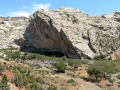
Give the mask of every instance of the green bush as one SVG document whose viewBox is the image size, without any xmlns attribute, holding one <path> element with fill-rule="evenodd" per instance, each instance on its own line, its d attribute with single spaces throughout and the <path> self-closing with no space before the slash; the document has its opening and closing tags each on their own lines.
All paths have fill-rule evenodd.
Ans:
<svg viewBox="0 0 120 90">
<path fill-rule="evenodd" d="M 115 64 L 112 62 L 102 61 L 98 63 L 97 63 L 94 65 L 88 67 L 87 73 L 91 76 L 95 76 L 96 80 L 97 81 L 99 77 L 106 77 L 108 74 L 109 76 L 113 73 L 115 73 Z"/>
<path fill-rule="evenodd" d="M 53 65 L 57 68 L 58 72 L 63 72 L 64 73 L 66 69 L 66 64 L 62 62 L 57 62 Z"/>
<path fill-rule="evenodd" d="M 43 87 L 39 87 L 41 86 L 37 84 L 39 83 L 34 82 L 30 84 L 26 87 L 26 90 L 45 90 L 43 89 L 41 88 Z"/>
<path fill-rule="evenodd" d="M 64 61 L 66 61 L 66 56 L 63 56 L 62 59 Z"/>
<path fill-rule="evenodd" d="M 95 56 L 94 59 L 97 60 L 105 60 L 105 55 L 101 54 L 99 56 Z"/>
<path fill-rule="evenodd" d="M 33 53 L 29 53 L 25 52 L 23 56 L 21 56 L 21 59 L 24 60 L 30 60 L 34 59 L 35 60 L 36 59 L 37 60 L 41 59 L 41 55 L 39 54 Z"/>
<path fill-rule="evenodd" d="M 72 79 L 70 79 L 66 82 L 69 83 L 73 83 L 76 82 Z"/>
<path fill-rule="evenodd" d="M 58 90 L 58 88 L 52 85 L 53 86 L 49 86 L 47 90 Z"/>
<path fill-rule="evenodd" d="M 11 51 L 6 51 L 6 54 L 8 58 L 12 60 L 13 59 L 17 59 L 17 61 L 20 57 L 20 52 L 18 51 L 13 52 Z"/>
</svg>

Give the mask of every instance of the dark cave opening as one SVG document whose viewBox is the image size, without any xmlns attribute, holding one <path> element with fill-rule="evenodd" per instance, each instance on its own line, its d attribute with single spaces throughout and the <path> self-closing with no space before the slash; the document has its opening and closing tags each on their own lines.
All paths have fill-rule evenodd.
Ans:
<svg viewBox="0 0 120 90">
<path fill-rule="evenodd" d="M 51 56 L 59 57 L 63 57 L 65 55 L 61 52 L 45 52 L 41 53 L 42 55 Z"/>
<path fill-rule="evenodd" d="M 32 46 L 29 46 L 25 47 L 27 46 L 22 46 L 20 49 L 20 51 L 24 52 L 37 53 L 38 53 L 42 55 L 49 56 L 62 57 L 65 55 L 59 50 L 54 51 L 54 53 L 51 49 L 45 48 L 36 48 Z"/>
</svg>

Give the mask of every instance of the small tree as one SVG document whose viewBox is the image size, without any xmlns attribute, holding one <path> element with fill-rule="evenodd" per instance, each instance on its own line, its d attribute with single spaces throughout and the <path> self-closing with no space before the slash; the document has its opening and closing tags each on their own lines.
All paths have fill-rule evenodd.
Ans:
<svg viewBox="0 0 120 90">
<path fill-rule="evenodd" d="M 87 71 L 87 73 L 91 76 L 95 76 L 96 81 L 98 81 L 98 78 L 102 76 L 103 74 L 103 70 L 101 66 L 93 65 L 94 66 L 90 66 Z"/>
<path fill-rule="evenodd" d="M 102 61 L 98 63 L 97 64 L 97 65 L 102 67 L 103 69 L 103 73 L 105 78 L 108 74 L 109 76 L 115 72 L 115 64 L 112 62 Z"/>
<path fill-rule="evenodd" d="M 53 65 L 58 69 L 58 72 L 65 72 L 66 68 L 66 64 L 62 62 L 57 62 Z"/>
<path fill-rule="evenodd" d="M 87 73 L 91 76 L 95 76 L 96 80 L 100 77 L 106 77 L 107 75 L 111 76 L 110 75 L 115 72 L 115 64 L 112 62 L 102 61 L 98 63 L 96 63 L 96 64 L 89 67 L 87 71 Z"/>
</svg>

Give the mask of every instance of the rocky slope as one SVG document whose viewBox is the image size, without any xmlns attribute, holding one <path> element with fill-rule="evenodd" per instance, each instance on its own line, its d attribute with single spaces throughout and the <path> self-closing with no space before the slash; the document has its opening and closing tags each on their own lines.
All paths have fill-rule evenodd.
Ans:
<svg viewBox="0 0 120 90">
<path fill-rule="evenodd" d="M 111 19 L 115 21 L 120 22 L 120 11 L 117 11 L 109 14 L 105 14 L 101 16 L 104 18 L 106 18 Z"/>
<path fill-rule="evenodd" d="M 0 17 L 0 39 L 1 37 L 0 42 L 0 49 L 15 48 L 20 48 L 17 44 L 16 46 L 15 40 L 18 39 L 23 39 L 24 38 L 23 35 L 25 31 L 27 26 L 28 26 L 28 22 L 27 18 L 25 19 L 24 19 L 20 17 L 6 18 Z"/>
<path fill-rule="evenodd" d="M 0 41 L 1 42 L 6 42 L 4 45 L 0 44 L 1 48 L 4 46 L 6 49 L 7 47 L 12 45 L 14 43 L 10 44 L 13 39 L 17 45 L 21 47 L 21 50 L 27 51 L 46 52 L 61 52 L 65 55 L 72 58 L 92 58 L 96 55 L 103 54 L 107 56 L 120 49 L 120 32 L 119 13 L 114 13 L 114 15 L 110 17 L 108 16 L 110 15 L 104 15 L 99 17 L 86 14 L 77 9 L 69 8 L 64 8 L 64 7 L 57 10 L 44 10 L 36 11 L 34 14 L 30 16 L 29 21 L 30 22 L 24 21 L 20 21 L 16 20 L 16 21 L 5 22 L 5 24 L 1 24 L 0 27 L 0 31 L 3 36 L 1 37 L 3 41 Z M 16 26 L 14 22 L 20 23 L 22 24 Z M 10 33 L 12 34 L 5 34 L 6 31 Z M 14 27 L 11 32 L 11 27 Z M 12 37 L 14 33 L 14 38 L 12 38 Z M 8 27 L 8 23 L 10 24 Z M 5 38 L 7 39 L 3 39 L 3 37 Z M 7 43 L 7 46 L 5 47 L 6 44 Z M 9 42 L 10 45 L 8 45 Z M 10 40 L 5 40 L 8 39 Z"/>
</svg>

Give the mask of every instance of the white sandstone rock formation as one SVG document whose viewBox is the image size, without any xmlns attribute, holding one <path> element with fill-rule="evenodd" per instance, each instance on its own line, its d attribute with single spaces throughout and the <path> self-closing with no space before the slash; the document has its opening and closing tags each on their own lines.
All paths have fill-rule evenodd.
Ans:
<svg viewBox="0 0 120 90">
<path fill-rule="evenodd" d="M 43 9 L 35 12 L 34 14 L 30 16 L 29 21 L 19 20 L 14 19 L 14 20 L 9 21 L 5 21 L 0 24 L 0 38 L 1 36 L 0 45 L 0 49 L 4 48 L 13 47 L 21 47 L 21 50 L 25 51 L 50 52 L 61 52 L 65 55 L 72 58 L 92 58 L 96 55 L 103 54 L 108 56 L 114 52 L 120 49 L 120 24 L 118 18 L 119 20 L 120 13 L 112 13 L 111 15 L 95 16 L 89 15 L 84 13 L 77 9 L 63 7 L 57 10 L 45 10 Z M 117 16 L 115 18 L 114 14 L 115 15 Z"/>
<path fill-rule="evenodd" d="M 20 39 L 24 37 L 23 35 L 25 31 L 27 26 L 28 26 L 28 20 L 9 20 L 5 21 L 7 20 L 2 20 L 0 24 L 0 39 L 1 37 L 0 42 L 0 49 L 15 48 L 21 48 L 17 45 L 16 45 L 15 41 L 16 39 Z"/>
<path fill-rule="evenodd" d="M 33 46 L 41 50 L 42 49 L 47 49 L 53 51 L 59 51 L 68 56 L 68 57 L 77 58 L 92 58 L 96 55 L 100 54 L 109 55 L 120 48 L 120 23 L 115 21 L 115 20 L 107 18 L 95 16 L 93 16 L 85 14 L 77 9 L 69 8 L 61 8 L 57 10 L 43 10 L 37 11 L 29 18 L 30 20 L 30 24 L 27 30 L 26 31 L 25 38 L 27 42 L 26 41 L 26 46 Z"/>
</svg>

